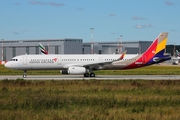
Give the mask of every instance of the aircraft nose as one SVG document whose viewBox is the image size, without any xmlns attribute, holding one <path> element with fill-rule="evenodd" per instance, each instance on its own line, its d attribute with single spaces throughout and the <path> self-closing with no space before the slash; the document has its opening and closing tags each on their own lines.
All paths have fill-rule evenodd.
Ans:
<svg viewBox="0 0 180 120">
<path fill-rule="evenodd" d="M 4 66 L 7 68 L 11 68 L 12 65 L 8 62 L 7 63 L 6 62 Z"/>
</svg>

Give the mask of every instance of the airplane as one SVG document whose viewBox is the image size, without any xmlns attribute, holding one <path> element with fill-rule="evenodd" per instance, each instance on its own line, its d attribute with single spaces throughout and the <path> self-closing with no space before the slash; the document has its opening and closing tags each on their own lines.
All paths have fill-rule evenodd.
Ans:
<svg viewBox="0 0 180 120">
<path fill-rule="evenodd" d="M 172 59 L 172 65 L 178 65 L 180 58 L 180 54 L 178 50 L 174 51 L 174 56 L 170 59 Z M 174 48 L 174 50 L 175 50 L 175 49 Z"/>
<path fill-rule="evenodd" d="M 178 50 L 176 50 L 175 56 L 180 59 L 180 54 Z"/>
<path fill-rule="evenodd" d="M 40 55 L 27 55 L 27 54 L 14 57 L 9 61 L 5 64 L 5 67 L 10 69 L 19 70 L 23 70 L 24 72 L 23 77 L 26 78 L 26 74 L 27 70 L 61 70 L 61 74 L 81 74 L 85 76 L 83 77 L 95 77 L 95 73 L 92 71 L 97 70 L 121 70 L 132 69 L 147 66 L 154 64 L 156 64 L 171 59 L 171 57 L 164 55 L 165 48 L 167 40 L 168 32 L 163 32 L 159 34 L 159 35 L 153 42 L 147 50 L 142 54 L 130 54 L 124 55 L 127 53 L 119 54 L 65 54 L 61 55 L 55 54 L 49 54 L 44 56 Z"/>
<path fill-rule="evenodd" d="M 39 48 L 42 54 L 43 54 L 47 55 L 48 53 L 48 52 L 40 42 L 39 44 Z"/>
</svg>

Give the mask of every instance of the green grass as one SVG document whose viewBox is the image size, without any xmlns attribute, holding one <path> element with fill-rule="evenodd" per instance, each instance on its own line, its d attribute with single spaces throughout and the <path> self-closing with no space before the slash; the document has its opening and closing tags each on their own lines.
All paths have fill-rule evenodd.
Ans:
<svg viewBox="0 0 180 120">
<path fill-rule="evenodd" d="M 116 80 L 107 81 L 100 80 L 76 81 L 67 80 L 69 81 L 53 81 L 55 80 L 47 81 L 26 81 L 22 79 L 16 80 L 4 80 L 0 81 L 0 118 L 7 120 L 19 120 L 24 119 L 29 120 L 33 119 L 52 120 L 78 120 L 76 119 L 97 120 L 101 119 L 105 120 L 114 119 L 118 120 L 122 119 L 129 120 L 141 120 L 139 119 L 157 120 L 161 119 L 166 120 L 172 119 L 176 120 L 180 119 L 180 80 L 172 81 L 159 81 L 151 80 L 147 81 L 137 80 L 136 81 L 130 80 L 124 80 L 120 81 Z"/>
<path fill-rule="evenodd" d="M 140 68 L 127 70 L 105 70 L 95 71 L 94 70 L 95 74 L 102 75 L 180 75 L 180 67 L 176 66 L 161 66 L 155 65 L 153 66 L 144 67 Z M 31 70 L 27 71 L 27 74 L 30 75 L 59 75 L 60 73 L 60 71 L 58 70 Z M 17 70 L 11 70 L 6 68 L 2 65 L 0 65 L 0 75 L 22 75 L 23 73 L 23 71 Z"/>
</svg>

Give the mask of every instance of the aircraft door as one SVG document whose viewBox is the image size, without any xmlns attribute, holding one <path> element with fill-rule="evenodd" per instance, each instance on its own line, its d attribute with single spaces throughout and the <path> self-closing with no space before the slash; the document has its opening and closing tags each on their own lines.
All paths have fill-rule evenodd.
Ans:
<svg viewBox="0 0 180 120">
<path fill-rule="evenodd" d="M 58 58 L 57 63 L 59 65 L 63 64 L 62 63 L 62 60 L 60 56 L 56 57 Z"/>
<path fill-rule="evenodd" d="M 27 65 L 27 56 L 25 54 L 23 57 L 23 65 Z"/>
<path fill-rule="evenodd" d="M 101 57 L 99 57 L 99 62 L 103 62 L 103 58 Z"/>
</svg>

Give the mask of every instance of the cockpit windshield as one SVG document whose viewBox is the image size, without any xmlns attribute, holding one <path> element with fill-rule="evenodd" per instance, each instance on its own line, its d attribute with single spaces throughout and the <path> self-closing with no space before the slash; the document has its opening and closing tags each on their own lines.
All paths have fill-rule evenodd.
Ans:
<svg viewBox="0 0 180 120">
<path fill-rule="evenodd" d="M 11 61 L 18 61 L 18 59 L 11 59 Z"/>
</svg>

